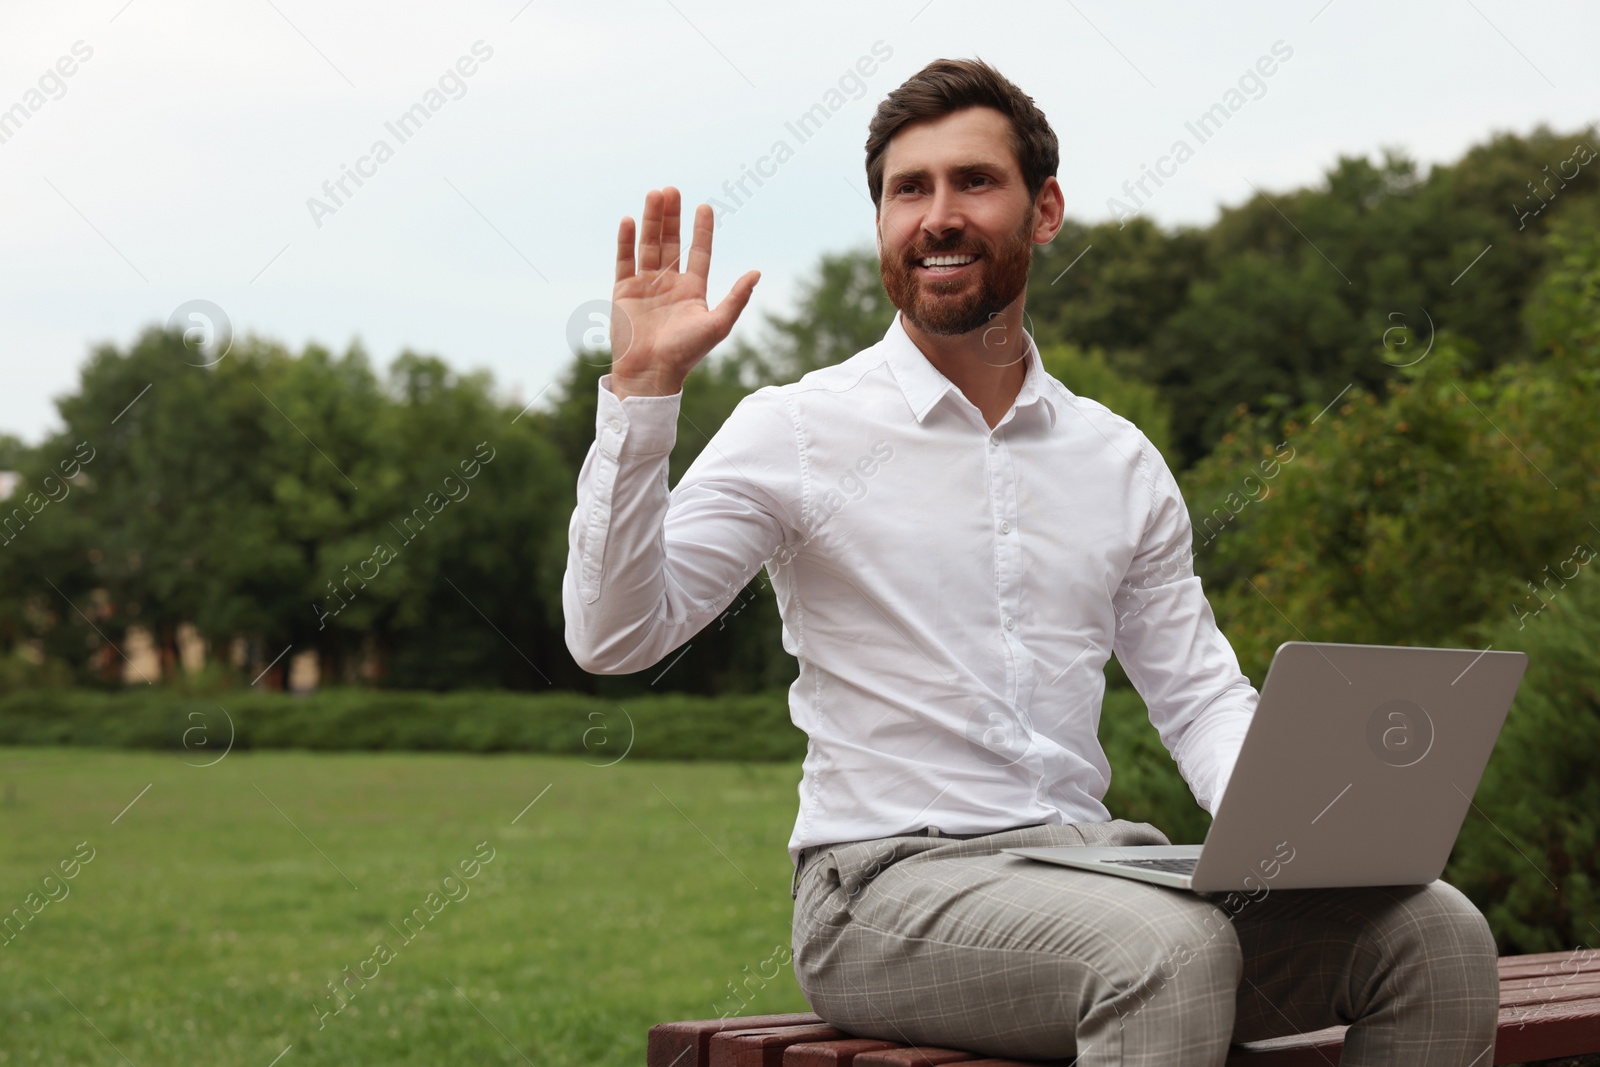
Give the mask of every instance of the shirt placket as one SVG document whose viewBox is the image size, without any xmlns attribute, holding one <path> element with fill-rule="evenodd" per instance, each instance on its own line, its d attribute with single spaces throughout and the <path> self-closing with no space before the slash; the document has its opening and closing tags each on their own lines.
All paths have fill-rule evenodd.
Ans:
<svg viewBox="0 0 1600 1067">
<path fill-rule="evenodd" d="M 1019 638 L 1023 624 L 1020 614 L 1020 582 L 1022 567 L 1017 517 L 1017 480 L 1011 452 L 1001 429 L 997 428 L 989 433 L 988 466 L 988 482 L 995 561 L 996 621 L 999 629 L 1006 670 L 1004 699 L 1015 706 L 1018 692 L 1018 663 L 1021 646 Z"/>
<path fill-rule="evenodd" d="M 1052 806 L 1043 797 L 1045 780 L 1045 755 L 1034 728 L 1031 709 L 1019 699 L 1019 693 L 1032 693 L 1033 664 L 1024 638 L 1026 622 L 1021 612 L 1021 591 L 1025 572 L 1018 514 L 1018 481 L 1014 455 L 1003 432 L 1009 417 L 990 433 L 989 462 L 989 486 L 992 528 L 995 547 L 996 608 L 1006 671 L 1004 700 L 1017 711 L 1017 727 L 1028 731 L 1031 739 L 1016 759 L 1014 770 L 1034 782 L 1033 802 L 1047 807 Z"/>
</svg>

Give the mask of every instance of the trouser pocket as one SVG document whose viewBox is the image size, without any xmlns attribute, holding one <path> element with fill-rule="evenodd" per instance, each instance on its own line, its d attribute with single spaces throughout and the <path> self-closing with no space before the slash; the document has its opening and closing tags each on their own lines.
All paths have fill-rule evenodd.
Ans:
<svg viewBox="0 0 1600 1067">
<path fill-rule="evenodd" d="M 796 976 L 803 990 L 806 959 L 816 960 L 850 922 L 853 908 L 875 879 L 896 862 L 936 844 L 937 840 L 917 837 L 880 839 L 830 846 L 811 855 L 799 877 L 792 928 L 792 942 Z"/>
</svg>

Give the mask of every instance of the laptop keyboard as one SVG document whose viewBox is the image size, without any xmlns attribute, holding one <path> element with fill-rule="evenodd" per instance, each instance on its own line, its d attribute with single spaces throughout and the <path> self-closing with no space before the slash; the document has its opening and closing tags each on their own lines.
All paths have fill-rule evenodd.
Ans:
<svg viewBox="0 0 1600 1067">
<path fill-rule="evenodd" d="M 1108 864 L 1141 868 L 1188 875 L 1193 875 L 1198 858 L 1183 858 L 1118 859 L 1101 861 Z"/>
</svg>

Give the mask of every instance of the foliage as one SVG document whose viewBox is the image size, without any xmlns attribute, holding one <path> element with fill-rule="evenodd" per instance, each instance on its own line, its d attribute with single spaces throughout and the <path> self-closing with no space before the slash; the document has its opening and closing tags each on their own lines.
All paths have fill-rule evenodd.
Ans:
<svg viewBox="0 0 1600 1067">
<path fill-rule="evenodd" d="M 1582 204 L 1550 226 L 1548 245 L 1553 266 L 1529 299 L 1523 314 L 1534 350 L 1547 351 L 1558 357 L 1576 358 L 1593 365 L 1600 362 L 1600 241 L 1594 236 L 1600 232 L 1600 202 L 1590 201 Z"/>
<path fill-rule="evenodd" d="M 1107 688 L 1102 709 L 1099 738 L 1112 772 L 1110 786 L 1104 801 L 1113 818 L 1152 823 L 1175 844 L 1202 843 L 1210 824 L 1210 814 L 1198 806 L 1148 717 L 1146 706 L 1132 687 Z"/>
<path fill-rule="evenodd" d="M 1590 562 L 1547 592 L 1549 604 L 1538 616 L 1502 620 L 1488 636 L 1494 648 L 1523 650 L 1529 656 L 1529 665 L 1452 856 L 1446 877 L 1472 898 L 1487 915 L 1503 952 L 1547 952 L 1594 944 L 1600 930 L 1600 780 L 1593 771 L 1600 745 L 1600 586 Z M 1600 534 L 1587 537 L 1592 561 Z"/>
<path fill-rule="evenodd" d="M 1121 227 L 1112 221 L 1090 226 L 1068 218 L 1051 244 L 1036 249 L 1027 292 L 1029 327 L 1037 338 L 1067 341 L 1107 351 L 1118 371 L 1134 371 L 1153 382 L 1157 371 L 1146 360 L 1162 324 L 1184 307 L 1192 279 L 1202 275 L 1206 267 L 1205 231 L 1184 227 L 1168 233 L 1140 215 Z"/>
<path fill-rule="evenodd" d="M 358 680 L 365 666 L 401 685 L 536 684 L 577 670 L 546 651 L 559 646 L 559 631 L 535 596 L 559 502 L 570 494 L 571 478 L 551 443 L 492 399 L 486 375 L 457 375 L 437 359 L 404 353 L 380 379 L 357 348 L 338 358 L 312 345 L 300 358 L 251 338 L 214 367 L 196 368 L 179 335 L 151 329 L 126 353 L 103 345 L 85 367 L 79 389 L 60 403 L 65 430 L 28 452 L 20 465 L 25 480 L 7 506 L 14 523 L 0 559 L 0 633 L 11 648 L 37 643 L 48 657 L 72 665 L 83 682 L 115 681 L 124 669 L 118 637 L 135 624 L 154 634 L 168 674 L 176 669 L 178 627 L 190 623 L 226 663 L 235 640 L 242 643 L 242 671 L 252 678 L 286 647 L 317 650 L 326 678 Z M 476 632 L 487 615 L 501 633 L 494 641 Z"/>
<path fill-rule="evenodd" d="M 1545 237 L 1561 221 L 1595 213 L 1600 165 L 1583 159 L 1600 145 L 1595 127 L 1559 133 L 1541 126 L 1526 136 L 1498 134 L 1453 164 L 1433 166 L 1424 176 L 1400 150 L 1386 150 L 1378 160 L 1342 156 L 1319 187 L 1279 192 L 1259 189 L 1207 228 L 1163 231 L 1144 220 L 1087 226 L 1069 221 L 1053 243 L 1037 253 L 1028 292 L 1028 311 L 1041 338 L 1101 346 L 1115 368 L 1157 385 L 1172 408 L 1175 449 L 1186 467 L 1212 450 L 1236 407 L 1323 405 L 1349 382 L 1377 393 L 1400 362 L 1391 331 L 1406 326 L 1422 341 L 1444 330 L 1457 336 L 1466 366 L 1477 373 L 1528 357 L 1546 343 L 1529 343 L 1518 319 L 1525 299 L 1551 260 Z"/>
<path fill-rule="evenodd" d="M 1354 385 L 1321 412 L 1310 404 L 1291 414 L 1242 411 L 1215 451 L 1185 475 L 1184 487 L 1195 532 L 1196 568 L 1248 674 L 1259 678 L 1278 643 L 1297 638 L 1375 643 L 1470 645 L 1478 642 L 1486 619 L 1538 609 L 1534 591 L 1546 571 L 1571 555 L 1600 502 L 1600 472 L 1573 442 L 1594 441 L 1600 400 L 1600 365 L 1573 350 L 1545 352 L 1537 361 L 1507 364 L 1475 377 L 1456 339 L 1444 334 L 1425 357 L 1395 372 L 1380 396 Z M 1537 307 L 1546 307 L 1600 251 L 1600 229 L 1572 238 Z"/>
<path fill-rule="evenodd" d="M 93 746 L 166 750 L 198 765 L 232 751 L 268 749 L 405 751 L 522 752 L 577 755 L 596 766 L 619 758 L 692 760 L 735 759 L 763 761 L 799 759 L 805 752 L 805 736 L 791 724 L 784 691 L 706 698 L 667 693 L 630 697 L 624 702 L 570 692 L 530 693 L 465 689 L 448 693 L 327 687 L 304 697 L 252 690 L 211 696 L 185 695 L 142 686 L 111 694 L 78 689 L 24 690 L 0 696 L 0 744 Z"/>
</svg>

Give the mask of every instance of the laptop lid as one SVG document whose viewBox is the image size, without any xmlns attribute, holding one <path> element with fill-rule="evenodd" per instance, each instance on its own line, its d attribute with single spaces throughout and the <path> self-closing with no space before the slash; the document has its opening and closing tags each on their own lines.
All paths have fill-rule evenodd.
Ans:
<svg viewBox="0 0 1600 1067">
<path fill-rule="evenodd" d="M 1429 883 L 1441 875 L 1528 661 L 1522 652 L 1300 642 L 1280 645 L 1263 684 L 1255 716 L 1215 816 L 1191 884 L 1196 891 L 1417 884 Z"/>
</svg>

